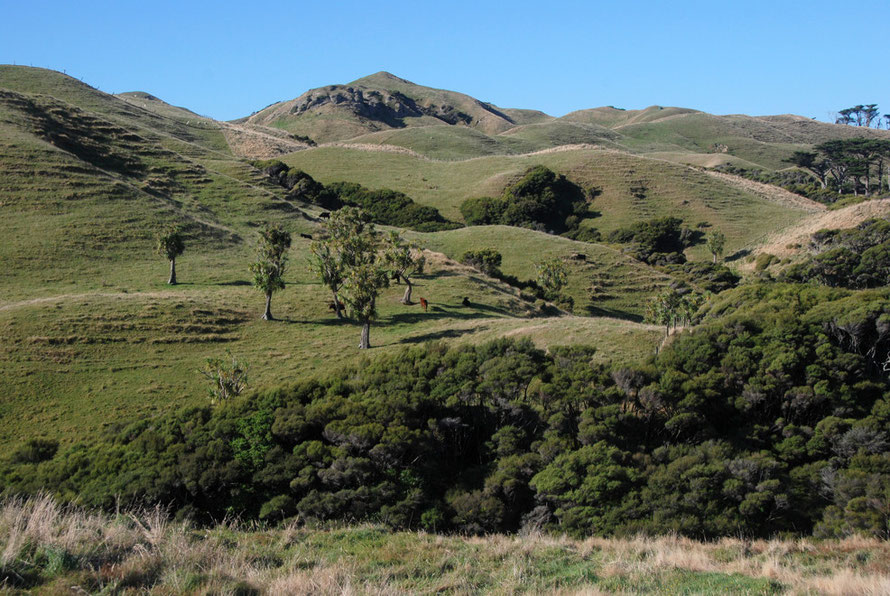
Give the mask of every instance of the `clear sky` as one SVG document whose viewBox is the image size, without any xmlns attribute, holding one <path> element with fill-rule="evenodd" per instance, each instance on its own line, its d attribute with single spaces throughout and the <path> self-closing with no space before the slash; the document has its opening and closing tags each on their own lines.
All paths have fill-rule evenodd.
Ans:
<svg viewBox="0 0 890 596">
<path fill-rule="evenodd" d="M 503 107 L 540 109 L 557 117 L 574 110 L 609 105 L 631 109 L 657 105 L 690 107 L 718 114 L 741 113 L 754 115 L 790 113 L 826 120 L 836 111 L 859 103 L 875 103 L 890 114 L 890 0 L 860 0 L 853 4 L 822 1 L 587 1 L 494 2 L 453 0 L 444 2 L 354 1 L 168 2 L 4 0 L 0 15 L 0 62 L 59 69 L 107 92 L 146 91 L 172 103 L 218 119 L 234 119 L 318 86 L 348 82 L 383 69 L 422 85 L 459 91 Z"/>
</svg>

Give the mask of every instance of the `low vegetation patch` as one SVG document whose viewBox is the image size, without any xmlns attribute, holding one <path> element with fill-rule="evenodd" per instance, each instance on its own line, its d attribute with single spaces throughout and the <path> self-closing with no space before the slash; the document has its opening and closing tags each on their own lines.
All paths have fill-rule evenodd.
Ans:
<svg viewBox="0 0 890 596">
<path fill-rule="evenodd" d="M 785 279 L 797 281 L 810 281 L 833 287 L 862 288 L 872 288 L 886 285 L 890 279 L 890 222 L 883 219 L 870 219 L 851 229 L 822 230 L 813 235 L 809 247 L 813 254 L 804 261 L 789 268 L 784 274 Z"/>
</svg>

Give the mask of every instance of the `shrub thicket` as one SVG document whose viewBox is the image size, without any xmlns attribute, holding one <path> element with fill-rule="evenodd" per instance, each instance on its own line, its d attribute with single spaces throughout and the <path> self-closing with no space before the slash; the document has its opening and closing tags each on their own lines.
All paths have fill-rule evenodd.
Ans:
<svg viewBox="0 0 890 596">
<path fill-rule="evenodd" d="M 683 250 L 701 240 L 703 234 L 699 231 L 694 231 L 682 225 L 682 220 L 674 217 L 663 217 L 635 223 L 615 230 L 608 235 L 609 242 L 626 244 L 630 245 L 630 252 L 638 259 L 653 265 L 684 264 L 686 260 Z"/>
<path fill-rule="evenodd" d="M 872 288 L 887 285 L 890 280 L 890 222 L 882 219 L 873 219 L 863 222 L 855 228 L 834 230 L 821 230 L 812 236 L 810 247 L 815 254 L 804 261 L 789 268 L 784 275 L 786 279 L 796 281 L 811 281 L 834 287 L 861 288 Z"/>
<path fill-rule="evenodd" d="M 379 520 L 396 527 L 483 532 L 539 527 L 580 534 L 612 534 L 674 531 L 695 536 L 744 535 L 765 536 L 783 532 L 841 535 L 853 531 L 887 535 L 890 486 L 890 384 L 882 367 L 890 352 L 890 290 L 858 291 L 773 283 L 750 285 L 725 292 L 709 304 L 696 331 L 680 335 L 648 366 L 612 369 L 595 361 L 593 348 L 565 347 L 543 352 L 527 341 L 500 340 L 483 345 L 448 348 L 436 343 L 380 357 L 362 367 L 242 397 L 217 406 L 193 407 L 112 429 L 106 440 L 11 458 L 1 465 L 0 482 L 8 493 L 32 493 L 49 488 L 65 499 L 112 508 L 122 501 L 145 500 L 166 503 L 181 513 L 212 519 L 233 513 L 266 519 Z"/>
<path fill-rule="evenodd" d="M 447 220 L 433 207 L 419 205 L 403 193 L 389 189 L 371 190 L 355 183 L 343 182 L 335 182 L 326 186 L 315 180 L 307 173 L 301 170 L 291 168 L 279 160 L 253 162 L 254 166 L 261 170 L 273 181 L 288 190 L 293 198 L 331 210 L 337 210 L 346 205 L 361 208 L 374 223 L 412 229 L 418 231 L 427 232 L 454 229 L 461 227 L 458 223 Z"/>
<path fill-rule="evenodd" d="M 531 168 L 516 182 L 508 186 L 499 198 L 485 197 L 468 199 L 461 204 L 461 212 L 467 225 L 490 225 L 497 224 L 528 228 L 560 234 L 576 230 L 582 217 L 587 214 L 587 204 L 590 194 L 567 178 L 539 165 Z"/>
</svg>

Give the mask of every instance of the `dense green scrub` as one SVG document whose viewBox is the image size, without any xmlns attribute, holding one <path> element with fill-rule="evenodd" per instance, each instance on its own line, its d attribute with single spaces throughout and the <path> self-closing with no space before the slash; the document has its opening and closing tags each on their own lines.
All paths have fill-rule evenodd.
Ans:
<svg viewBox="0 0 890 596">
<path fill-rule="evenodd" d="M 484 345 L 449 348 L 435 343 L 378 358 L 359 367 L 244 397 L 215 407 L 191 408 L 111 429 L 105 441 L 56 449 L 53 444 L 31 445 L 3 461 L 0 481 L 9 494 L 50 489 L 64 499 L 110 508 L 122 501 L 157 501 L 204 520 L 234 513 L 271 520 L 295 516 L 323 520 L 376 520 L 395 527 L 484 532 L 536 527 L 579 534 L 613 534 L 674 531 L 695 536 L 801 534 L 838 535 L 856 531 L 886 536 L 890 503 L 890 456 L 886 434 L 890 420 L 890 387 L 883 367 L 890 351 L 890 290 L 856 291 L 792 284 L 756 284 L 724 292 L 707 306 L 696 330 L 679 335 L 653 362 L 639 368 L 610 368 L 592 361 L 593 348 L 569 347 L 542 352 L 527 341 L 498 340 Z"/>
<path fill-rule="evenodd" d="M 814 254 L 802 262 L 794 265 L 784 272 L 786 280 L 814 282 L 832 287 L 868 288 L 885 286 L 890 280 L 890 222 L 884 219 L 869 219 L 854 228 L 846 229 L 821 230 L 812 236 L 809 247 Z"/>
</svg>

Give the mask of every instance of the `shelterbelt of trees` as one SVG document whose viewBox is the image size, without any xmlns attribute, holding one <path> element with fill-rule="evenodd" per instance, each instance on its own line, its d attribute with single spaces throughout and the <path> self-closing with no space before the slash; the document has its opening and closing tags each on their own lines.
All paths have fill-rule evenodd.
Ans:
<svg viewBox="0 0 890 596">
<path fill-rule="evenodd" d="M 61 499 L 104 508 L 139 500 L 167 504 L 179 515 L 207 521 L 231 514 L 268 520 L 375 520 L 395 527 L 479 533 L 537 528 L 581 535 L 677 532 L 698 537 L 791 534 L 835 536 L 858 532 L 887 537 L 890 520 L 890 387 L 886 365 L 890 351 L 890 288 L 857 290 L 803 284 L 759 282 L 723 292 L 701 311 L 696 329 L 678 336 L 652 362 L 630 369 L 595 363 L 591 347 L 556 347 L 544 352 L 527 341 L 499 340 L 479 346 L 449 347 L 436 343 L 382 356 L 357 368 L 243 396 L 215 406 L 193 407 L 111 429 L 103 441 L 60 448 L 53 441 L 35 440 L 2 461 L 0 480 L 7 494 L 55 493 Z"/>
</svg>

